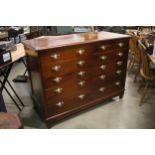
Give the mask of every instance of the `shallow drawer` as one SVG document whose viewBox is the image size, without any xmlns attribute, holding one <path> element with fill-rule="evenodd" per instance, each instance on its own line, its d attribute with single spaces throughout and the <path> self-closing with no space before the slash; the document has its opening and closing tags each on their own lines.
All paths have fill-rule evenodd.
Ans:
<svg viewBox="0 0 155 155">
<path fill-rule="evenodd" d="M 93 54 L 94 61 L 96 62 L 109 63 L 109 62 L 112 63 L 116 63 L 114 62 L 119 61 L 126 60 L 128 55 L 128 51 L 123 49 L 124 50 L 119 50 L 105 51 L 97 53 L 95 51 Z"/>
<path fill-rule="evenodd" d="M 112 62 L 106 63 L 104 63 L 100 61 L 96 61 L 96 62 L 93 68 L 92 69 L 92 73 L 93 71 L 95 75 L 106 74 L 104 75 L 108 74 L 112 74 L 110 73 L 121 75 L 121 73 L 126 71 L 126 67 L 127 63 L 126 60 L 121 60 L 119 61 L 114 61 L 111 63 Z"/>
<path fill-rule="evenodd" d="M 126 75 L 126 71 L 124 70 L 116 70 L 115 72 L 111 72 L 104 74 L 106 73 L 100 72 L 96 72 L 95 76 L 93 78 L 93 85 L 97 86 L 95 85 L 97 85 L 110 83 L 116 80 L 116 79 L 120 79 L 124 80 Z"/>
<path fill-rule="evenodd" d="M 47 90 L 57 86 L 67 84 L 65 85 L 70 86 L 70 82 L 73 81 L 74 81 L 73 84 L 77 83 L 81 83 L 82 85 L 82 83 L 87 84 L 87 83 L 92 77 L 93 76 L 94 76 L 93 72 L 91 70 L 87 70 L 83 69 L 85 70 L 78 70 L 75 72 L 71 74 L 68 74 L 68 76 L 55 75 L 51 75 L 50 77 L 43 79 L 44 88 Z"/>
<path fill-rule="evenodd" d="M 54 84 L 58 82 L 58 83 L 62 81 L 70 79 L 72 76 L 76 76 L 80 78 L 82 78 L 88 75 L 89 77 L 92 72 L 91 68 L 93 68 L 94 64 L 93 60 L 91 59 L 80 59 L 78 60 L 72 60 L 65 62 L 55 64 L 51 65 L 53 64 L 42 63 L 41 66 L 42 73 L 43 79 L 44 88 L 49 88 Z"/>
<path fill-rule="evenodd" d="M 93 50 L 93 46 L 87 45 L 80 45 L 82 46 L 67 47 L 54 49 L 52 50 L 41 54 L 41 63 L 44 63 L 55 64 L 71 60 L 82 59 L 87 57 L 87 58 L 91 56 Z"/>
<path fill-rule="evenodd" d="M 51 103 L 51 101 L 55 101 L 54 102 L 60 99 L 60 98 L 62 99 L 66 99 L 74 97 L 72 96 L 77 96 L 77 94 L 82 93 L 90 92 L 91 90 L 92 84 L 92 80 L 91 78 L 87 78 L 79 79 L 75 77 L 72 77 L 70 80 L 56 85 L 50 88 L 51 89 L 47 89 L 44 91 L 45 97 L 47 102 L 45 103 Z"/>
<path fill-rule="evenodd" d="M 108 82 L 106 82 L 106 84 L 99 81 L 96 81 L 94 87 L 93 85 L 93 89 L 94 95 L 97 97 L 95 98 L 100 98 L 108 96 L 115 92 L 120 91 L 124 89 L 124 86 L 125 78 L 121 79 L 122 78 L 115 78 L 115 80 L 112 80 Z"/>
<path fill-rule="evenodd" d="M 120 39 L 118 40 L 114 40 L 103 42 L 102 42 L 95 44 L 94 48 L 96 53 L 99 53 L 104 51 L 113 50 L 117 50 L 118 49 L 119 50 L 124 49 L 128 49 L 128 40 L 126 40 L 122 39 L 124 40 Z"/>
<path fill-rule="evenodd" d="M 91 96 L 92 96 L 91 92 L 84 92 L 82 93 L 78 93 L 74 96 L 71 96 L 67 98 L 61 98 L 61 97 L 58 99 L 51 100 L 46 107 L 47 107 L 46 110 L 48 116 L 59 114 L 61 114 L 61 113 L 69 111 L 84 105 L 89 103 L 91 100 Z"/>
</svg>

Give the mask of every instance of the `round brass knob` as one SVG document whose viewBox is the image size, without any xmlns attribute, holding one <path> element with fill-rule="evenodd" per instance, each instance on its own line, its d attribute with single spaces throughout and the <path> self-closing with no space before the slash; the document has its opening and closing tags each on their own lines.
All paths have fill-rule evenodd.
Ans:
<svg viewBox="0 0 155 155">
<path fill-rule="evenodd" d="M 118 55 L 118 56 L 122 57 L 123 56 L 123 52 L 119 52 Z"/>
<path fill-rule="evenodd" d="M 78 85 L 83 86 L 85 85 L 85 81 L 80 81 L 78 84 Z"/>
<path fill-rule="evenodd" d="M 85 71 L 81 71 L 79 72 L 78 73 L 79 76 L 84 76 L 85 75 Z"/>
<path fill-rule="evenodd" d="M 124 63 L 121 61 L 117 61 L 117 65 L 120 66 Z"/>
<path fill-rule="evenodd" d="M 85 94 L 81 94 L 77 97 L 82 100 L 85 98 Z"/>
<path fill-rule="evenodd" d="M 85 51 L 84 49 L 80 49 L 76 52 L 80 55 L 83 55 Z"/>
<path fill-rule="evenodd" d="M 56 60 L 60 57 L 60 54 L 54 54 L 50 56 L 52 58 Z"/>
<path fill-rule="evenodd" d="M 120 86 L 120 82 L 119 81 L 115 83 L 116 86 Z"/>
<path fill-rule="evenodd" d="M 106 60 L 107 58 L 107 56 L 101 56 L 100 59 L 102 60 Z"/>
<path fill-rule="evenodd" d="M 62 93 L 63 89 L 64 88 L 58 88 L 53 91 L 58 94 Z"/>
<path fill-rule="evenodd" d="M 61 101 L 55 104 L 57 105 L 55 106 L 62 107 L 64 103 L 65 102 Z"/>
<path fill-rule="evenodd" d="M 116 73 L 117 74 L 119 75 L 123 72 L 121 70 L 117 70 Z"/>
<path fill-rule="evenodd" d="M 62 77 L 57 77 L 53 79 L 54 82 L 59 83 L 62 79 Z"/>
<path fill-rule="evenodd" d="M 104 46 L 103 44 L 100 48 L 103 50 L 107 49 L 106 48 L 105 44 Z"/>
<path fill-rule="evenodd" d="M 123 47 L 124 45 L 125 44 L 121 42 L 119 43 L 118 44 L 119 47 Z"/>
<path fill-rule="evenodd" d="M 100 69 L 105 70 L 106 66 L 107 65 L 102 65 L 101 64 Z"/>
<path fill-rule="evenodd" d="M 55 71 L 59 71 L 61 68 L 61 66 L 59 65 L 57 65 L 51 68 L 53 69 L 51 70 Z"/>
<path fill-rule="evenodd" d="M 83 66 L 85 62 L 86 61 L 81 60 L 80 61 L 79 60 L 77 64 L 80 66 Z"/>
<path fill-rule="evenodd" d="M 106 79 L 105 78 L 105 75 L 101 75 L 98 77 L 102 80 Z"/>
<path fill-rule="evenodd" d="M 101 92 L 104 92 L 105 88 L 103 87 L 99 88 L 100 93 Z"/>
</svg>

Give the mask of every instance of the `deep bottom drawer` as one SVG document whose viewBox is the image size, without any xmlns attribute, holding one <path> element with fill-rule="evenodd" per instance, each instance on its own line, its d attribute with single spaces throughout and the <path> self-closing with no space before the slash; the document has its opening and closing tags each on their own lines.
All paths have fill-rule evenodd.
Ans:
<svg viewBox="0 0 155 155">
<path fill-rule="evenodd" d="M 71 96 L 62 100 L 60 99 L 57 103 L 55 99 L 52 99 L 55 100 L 55 104 L 52 100 L 51 103 L 52 104 L 48 104 L 47 107 L 46 111 L 47 117 L 49 117 L 63 113 L 67 113 L 72 110 L 79 108 L 83 106 L 91 104 L 97 100 L 103 99 L 109 96 L 114 93 L 124 89 L 124 85 L 123 81 L 116 80 L 111 83 L 107 84 L 106 86 L 101 84 L 98 84 L 94 85 L 93 89 L 89 92 L 85 93 L 76 93 L 78 94 L 75 96 Z M 85 95 L 82 99 L 82 96 L 83 94 Z"/>
<path fill-rule="evenodd" d="M 48 104 L 46 110 L 47 115 L 48 117 L 63 113 L 64 112 L 70 111 L 70 110 L 81 106 L 89 102 L 91 99 L 92 94 L 90 93 L 78 93 L 77 96 L 75 96 L 65 99 L 61 100 L 61 99 L 57 102 L 53 103 L 55 102 L 51 101 L 51 104 Z"/>
</svg>

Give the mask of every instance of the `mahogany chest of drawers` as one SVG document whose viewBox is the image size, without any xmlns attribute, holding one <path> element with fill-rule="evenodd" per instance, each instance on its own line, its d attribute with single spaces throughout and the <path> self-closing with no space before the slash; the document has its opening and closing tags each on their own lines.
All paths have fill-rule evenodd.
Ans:
<svg viewBox="0 0 155 155">
<path fill-rule="evenodd" d="M 129 46 L 128 45 L 130 37 L 127 35 L 117 34 L 106 32 L 96 32 L 92 33 L 88 33 L 74 34 L 62 36 L 45 36 L 24 42 L 24 46 L 27 54 L 28 70 L 29 70 L 32 92 L 32 97 L 35 104 L 36 108 L 41 116 L 46 121 L 48 125 L 55 121 L 63 118 L 74 113 L 82 110 L 97 104 L 103 103 L 103 101 L 111 98 L 116 96 L 123 97 L 125 85 L 126 73 L 127 62 Z"/>
</svg>

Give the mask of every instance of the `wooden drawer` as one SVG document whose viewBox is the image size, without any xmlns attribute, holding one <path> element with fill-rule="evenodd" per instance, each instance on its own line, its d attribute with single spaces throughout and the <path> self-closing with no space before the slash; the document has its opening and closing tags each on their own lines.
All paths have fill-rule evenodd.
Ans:
<svg viewBox="0 0 155 155">
<path fill-rule="evenodd" d="M 91 101 L 92 93 L 88 92 L 87 93 L 85 92 L 86 93 L 81 94 L 83 93 L 77 93 L 76 95 L 66 99 L 59 98 L 58 100 L 54 102 L 53 100 L 50 105 L 49 103 L 46 107 L 47 107 L 46 110 L 47 116 L 53 116 L 57 114 L 61 114 L 61 113 L 69 111 L 77 108 L 89 103 Z M 80 95 L 84 95 L 83 94 L 85 95 L 84 99 L 79 98 Z"/>
<path fill-rule="evenodd" d="M 85 61 L 84 65 L 82 66 L 81 67 L 78 63 L 83 61 L 84 60 L 76 61 L 72 60 L 72 61 L 65 62 L 63 63 L 59 63 L 53 66 L 48 64 L 42 64 L 41 69 L 42 67 L 42 72 L 44 88 L 47 89 L 58 83 L 63 82 L 65 82 L 69 80 L 74 76 L 75 77 L 79 77 L 77 78 L 82 79 L 88 76 L 91 76 L 92 74 L 92 70 L 89 68 L 92 68 L 94 64 L 91 60 L 89 61 L 90 60 Z M 55 71 L 54 68 L 58 67 L 58 71 Z M 43 69 L 44 68 L 46 69 Z"/>
<path fill-rule="evenodd" d="M 69 47 L 64 48 L 60 48 L 54 49 L 45 53 L 44 52 L 41 56 L 41 63 L 46 63 L 52 65 L 50 64 L 55 64 L 65 62 L 67 61 L 80 59 L 89 58 L 91 55 L 93 50 L 93 46 L 87 45 L 85 45 L 81 46 L 83 45 L 79 46 Z"/>
<path fill-rule="evenodd" d="M 120 74 L 126 72 L 126 61 L 122 60 L 124 61 L 118 61 L 111 63 L 104 63 L 98 62 L 94 63 L 97 64 L 92 68 L 92 72 L 96 73 L 95 74 L 95 75 L 99 75 L 102 74 L 107 75 L 111 73 L 121 75 L 123 74 Z M 120 63 L 122 64 L 120 65 L 118 65 L 117 62 Z"/>
<path fill-rule="evenodd" d="M 76 77 L 71 77 L 73 78 L 69 78 L 71 79 L 67 81 L 60 84 L 58 84 L 43 92 L 45 92 L 45 97 L 47 102 L 45 103 L 51 103 L 51 101 L 54 101 L 55 102 L 61 98 L 61 99 L 65 99 L 72 98 L 74 96 L 75 96 L 80 93 L 83 93 L 91 91 L 91 86 L 92 88 L 91 82 L 92 84 L 92 79 L 87 77 L 87 78 L 80 79 Z"/>
<path fill-rule="evenodd" d="M 97 53 L 99 52 L 94 52 L 93 55 L 94 61 L 97 62 L 107 63 L 111 62 L 109 63 L 114 63 L 118 61 L 121 61 L 125 59 L 126 61 L 128 54 L 127 56 L 128 51 L 127 53 L 126 48 L 124 51 L 124 49 L 122 50 L 117 50 L 105 51 L 101 52 Z"/>
<path fill-rule="evenodd" d="M 116 49 L 120 50 L 124 49 L 128 49 L 128 41 L 120 39 L 118 40 L 114 40 L 103 42 L 102 42 L 95 44 L 94 48 L 95 50 L 95 52 L 99 53 L 105 51 L 114 50 L 118 50 Z"/>
<path fill-rule="evenodd" d="M 88 70 L 78 70 L 78 71 L 71 74 L 67 76 L 62 76 L 52 75 L 43 79 L 43 83 L 46 90 L 53 88 L 53 87 L 61 85 L 65 83 L 68 83 L 73 80 L 76 82 L 74 83 L 77 83 L 81 81 L 87 81 L 93 77 L 94 75 L 92 71 Z M 82 73 L 84 74 L 82 77 Z"/>
<path fill-rule="evenodd" d="M 124 88 L 124 81 L 121 79 L 117 79 L 115 80 L 114 80 L 108 83 L 106 83 L 106 85 L 99 82 L 99 80 L 93 88 L 94 92 L 95 93 L 93 93 L 96 98 L 96 99 L 105 98 L 111 95 L 112 94 L 116 93 L 123 90 Z"/>
<path fill-rule="evenodd" d="M 47 98 L 50 99 L 46 102 L 49 103 L 45 106 L 47 106 L 46 112 L 47 110 L 47 115 L 51 116 L 51 115 L 53 116 L 57 114 L 65 113 L 66 112 L 74 109 L 79 108 L 82 106 L 84 106 L 93 102 L 97 99 L 103 98 L 107 96 L 111 93 L 122 90 L 124 85 L 120 78 L 116 79 L 111 82 L 102 84 L 99 80 L 95 82 L 94 80 L 94 82 L 90 89 L 86 91 L 87 90 L 80 91 L 75 93 L 75 90 L 73 94 L 70 94 L 70 96 L 60 96 L 56 98 L 54 97 Z M 85 95 L 84 99 L 80 99 L 79 97 L 81 94 L 81 98 L 83 94 Z M 49 96 L 51 94 L 47 95 Z M 47 92 L 49 93 L 51 92 Z"/>
<path fill-rule="evenodd" d="M 115 71 L 107 73 L 106 74 L 101 72 L 97 72 L 95 73 L 95 77 L 92 77 L 93 81 L 93 85 L 99 85 L 97 84 L 98 83 L 103 85 L 104 84 L 110 83 L 115 80 L 118 79 L 122 79 L 123 81 L 126 75 L 126 71 L 124 70 L 117 70 L 114 72 Z M 96 80 L 98 82 L 96 83 Z"/>
</svg>

